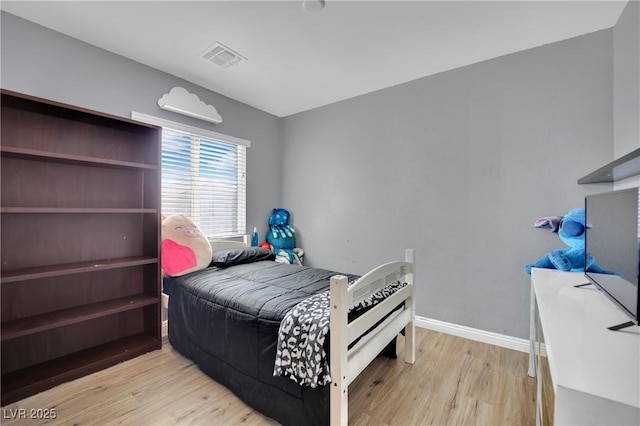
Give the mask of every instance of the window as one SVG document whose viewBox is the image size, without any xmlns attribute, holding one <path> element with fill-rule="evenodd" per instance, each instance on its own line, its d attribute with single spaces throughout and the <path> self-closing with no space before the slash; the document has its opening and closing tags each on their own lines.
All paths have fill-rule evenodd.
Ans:
<svg viewBox="0 0 640 426">
<path fill-rule="evenodd" d="M 132 118 L 141 121 L 162 126 L 162 175 L 161 208 L 164 215 L 183 213 L 195 221 L 208 238 L 244 235 L 246 231 L 246 149 L 250 142 L 235 138 L 136 113 L 132 113 Z"/>
</svg>

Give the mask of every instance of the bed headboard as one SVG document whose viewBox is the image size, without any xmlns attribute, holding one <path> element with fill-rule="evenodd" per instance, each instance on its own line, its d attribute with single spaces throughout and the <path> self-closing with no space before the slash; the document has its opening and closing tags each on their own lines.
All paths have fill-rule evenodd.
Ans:
<svg viewBox="0 0 640 426">
<path fill-rule="evenodd" d="M 236 239 L 222 239 L 210 240 L 211 247 L 214 252 L 218 250 L 225 250 L 234 248 L 249 247 L 250 235 L 244 235 L 241 242 Z"/>
</svg>

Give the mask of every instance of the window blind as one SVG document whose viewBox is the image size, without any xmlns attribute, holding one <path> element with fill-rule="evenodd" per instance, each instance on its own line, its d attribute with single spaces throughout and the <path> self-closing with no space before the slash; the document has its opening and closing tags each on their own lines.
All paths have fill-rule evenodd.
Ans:
<svg viewBox="0 0 640 426">
<path fill-rule="evenodd" d="M 223 142 L 163 127 L 162 136 L 162 213 L 166 215 L 183 213 L 196 222 L 207 237 L 224 237 L 246 234 L 246 147 Z"/>
<path fill-rule="evenodd" d="M 161 177 L 161 209 L 163 215 L 182 213 L 190 217 L 201 229 L 208 238 L 217 238 L 238 236 L 246 234 L 246 151 L 251 142 L 180 124 L 138 113 L 132 113 L 132 119 L 162 126 Z"/>
</svg>

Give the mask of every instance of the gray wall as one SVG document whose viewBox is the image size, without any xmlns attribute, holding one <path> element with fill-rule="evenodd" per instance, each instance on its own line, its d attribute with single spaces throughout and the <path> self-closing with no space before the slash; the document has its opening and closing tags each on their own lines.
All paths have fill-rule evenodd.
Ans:
<svg viewBox="0 0 640 426">
<path fill-rule="evenodd" d="M 524 264 L 532 262 L 551 249 L 565 247 L 555 234 L 531 226 L 539 216 L 560 215 L 583 203 L 584 194 L 598 190 L 593 186 L 579 186 L 575 180 L 612 159 L 612 30 L 607 30 L 484 62 L 418 80 L 285 118 L 283 128 L 283 153 L 287 170 L 283 185 L 283 202 L 290 210 L 309 264 L 360 274 L 379 263 L 402 257 L 404 247 L 416 248 L 417 315 L 522 338 L 528 337 L 529 279 L 521 269 Z"/>
<path fill-rule="evenodd" d="M 131 109 L 253 141 L 248 153 L 248 228 L 258 225 L 262 232 L 272 206 L 288 207 L 308 264 L 359 274 L 382 262 L 401 257 L 406 246 L 416 248 L 417 308 L 421 316 L 519 337 L 528 336 L 529 279 L 520 268 L 554 248 L 564 247 L 556 236 L 531 226 L 539 216 L 561 214 L 582 203 L 585 193 L 602 191 L 610 186 L 578 186 L 575 181 L 613 158 L 613 135 L 633 126 L 633 116 L 618 115 L 634 99 L 624 97 L 625 90 L 639 83 L 622 68 L 638 67 L 618 54 L 620 50 L 637 48 L 636 4 L 626 10 L 615 30 L 608 30 L 480 63 L 281 119 L 179 79 L 1 12 L 1 87 L 128 117 Z M 181 85 L 217 107 L 225 122 L 214 126 L 158 109 L 155 101 L 174 85 Z M 616 113 L 614 121 L 614 62 L 616 67 Z"/>
<path fill-rule="evenodd" d="M 640 1 L 630 1 L 625 8 L 614 29 L 614 42 L 613 46 L 614 56 L 614 157 L 618 158 L 640 147 L 640 41 Z"/>
<path fill-rule="evenodd" d="M 250 140 L 253 144 L 247 152 L 247 229 L 248 233 L 257 225 L 262 232 L 266 231 L 266 222 L 272 208 L 280 204 L 281 196 L 280 119 L 274 116 L 167 74 L 32 23 L 3 11 L 1 15 L 1 84 L 3 88 L 129 118 L 132 110 Z M 198 95 L 204 102 L 214 105 L 223 118 L 222 124 L 212 124 L 159 109 L 156 101 L 174 86 L 181 86 Z"/>
</svg>

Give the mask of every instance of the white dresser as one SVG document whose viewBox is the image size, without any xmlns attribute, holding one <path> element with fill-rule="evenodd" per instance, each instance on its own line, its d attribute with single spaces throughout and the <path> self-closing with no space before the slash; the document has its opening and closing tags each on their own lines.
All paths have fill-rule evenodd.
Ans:
<svg viewBox="0 0 640 426">
<path fill-rule="evenodd" d="M 530 365 L 538 379 L 537 424 L 576 425 L 640 425 L 640 327 L 634 326 L 618 331 L 611 331 L 606 328 L 629 320 L 604 294 L 591 285 L 578 288 L 574 286 L 588 282 L 583 274 L 546 269 L 533 269 L 531 282 L 532 288 L 532 317 L 536 323 L 532 327 L 532 356 L 538 361 Z"/>
</svg>

